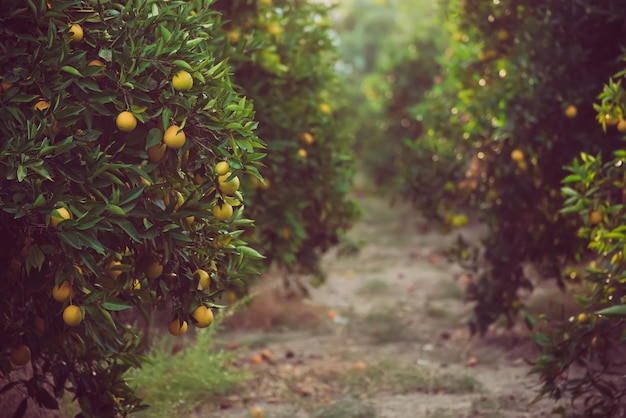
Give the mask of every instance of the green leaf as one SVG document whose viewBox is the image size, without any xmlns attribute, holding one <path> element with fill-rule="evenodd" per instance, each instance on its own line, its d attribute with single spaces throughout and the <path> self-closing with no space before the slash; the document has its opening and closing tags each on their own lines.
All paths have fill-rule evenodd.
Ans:
<svg viewBox="0 0 626 418">
<path fill-rule="evenodd" d="M 69 66 L 63 66 L 59 69 L 68 73 L 79 77 L 83 77 L 83 76 L 76 68 Z"/>
<path fill-rule="evenodd" d="M 186 62 L 182 60 L 175 60 L 174 59 L 173 64 L 179 67 L 189 71 L 193 71 L 193 68 Z"/>
<path fill-rule="evenodd" d="M 248 257 L 254 259 L 265 259 L 266 257 L 258 252 L 258 251 L 252 248 L 244 246 L 238 246 L 237 249 L 241 254 L 243 254 Z"/>
<path fill-rule="evenodd" d="M 601 315 L 605 315 L 609 316 L 613 315 L 618 316 L 626 316 L 626 305 L 616 305 L 614 306 L 613 306 L 596 311 L 596 314 Z"/>
<path fill-rule="evenodd" d="M 120 300 L 115 300 L 117 301 L 108 301 L 103 303 L 102 306 L 105 309 L 111 311 L 119 311 L 126 310 L 132 308 L 132 305 L 127 304 Z"/>
</svg>

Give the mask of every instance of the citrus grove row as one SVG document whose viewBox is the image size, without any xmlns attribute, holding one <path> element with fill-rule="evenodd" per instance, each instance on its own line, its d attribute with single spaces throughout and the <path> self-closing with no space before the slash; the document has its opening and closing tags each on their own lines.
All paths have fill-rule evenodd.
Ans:
<svg viewBox="0 0 626 418">
<path fill-rule="evenodd" d="M 624 40 L 626 36 L 625 11 L 617 2 L 580 0 L 575 2 L 492 0 L 444 0 L 433 10 L 431 1 L 415 2 L 403 12 L 424 23 L 406 28 L 404 47 L 394 56 L 387 47 L 392 40 L 381 35 L 379 56 L 385 58 L 363 74 L 363 95 L 376 103 L 384 117 L 379 122 L 396 152 L 374 165 L 373 177 L 386 186 L 395 185 L 429 220 L 438 221 L 444 232 L 463 225 L 474 216 L 487 228 L 480 243 L 461 239 L 449 255 L 464 267 L 463 282 L 472 311 L 468 321 L 473 332 L 484 335 L 495 325 L 514 325 L 524 318 L 539 354 L 533 360 L 533 371 L 541 381 L 541 394 L 556 399 L 571 396 L 584 411 L 584 416 L 621 416 L 626 400 L 623 361 L 626 310 L 625 159 L 626 109 Z M 531 290 L 549 279 L 571 296 L 572 302 L 556 310 L 527 303 Z M 343 22 L 347 25 L 374 20 L 373 28 L 384 27 L 389 11 L 401 6 L 401 2 L 364 0 L 357 4 L 369 4 L 371 14 Z"/>
<path fill-rule="evenodd" d="M 2 236 L 0 262 L 0 376 L 4 391 L 17 387 L 24 398 L 13 412 L 17 417 L 26 413 L 30 399 L 43 408 L 57 409 L 58 399 L 68 392 L 77 401 L 83 416 L 123 416 L 144 407 L 125 380 L 125 372 L 143 363 L 144 337 L 128 318 L 158 309 L 170 312 L 168 333 L 180 337 L 190 329 L 210 327 L 224 297 L 234 298 L 245 293 L 249 282 L 272 262 L 289 271 L 320 272 L 317 263 L 322 252 L 343 241 L 343 234 L 357 215 L 356 206 L 346 197 L 352 168 L 347 134 L 337 127 L 336 116 L 341 109 L 332 105 L 338 85 L 333 72 L 334 57 L 324 8 L 299 1 L 108 1 L 29 0 L 7 3 L 0 13 L 0 103 L 0 232 Z"/>
</svg>

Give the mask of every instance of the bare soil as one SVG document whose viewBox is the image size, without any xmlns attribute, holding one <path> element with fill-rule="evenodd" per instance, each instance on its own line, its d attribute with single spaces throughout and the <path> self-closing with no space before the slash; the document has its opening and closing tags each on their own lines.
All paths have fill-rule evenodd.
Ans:
<svg viewBox="0 0 626 418">
<path fill-rule="evenodd" d="M 463 321 L 470 309 L 463 301 L 462 271 L 442 255 L 459 233 L 478 239 L 481 226 L 470 225 L 445 236 L 432 228 L 410 207 L 402 205 L 391 207 L 385 199 L 362 196 L 363 218 L 350 233 L 352 239 L 365 242 L 362 251 L 356 257 L 340 258 L 328 253 L 323 265 L 328 275 L 327 283 L 318 288 L 310 288 L 310 298 L 287 298 L 281 290 L 280 271 L 266 274 L 257 288 L 258 295 L 248 308 L 228 322 L 229 331 L 221 335 L 227 349 L 238 349 L 240 354 L 234 366 L 251 371 L 255 377 L 236 393 L 222 400 L 220 405 L 204 405 L 192 417 L 249 417 L 259 407 L 265 418 L 283 417 L 348 418 L 386 417 L 391 418 L 418 417 L 550 417 L 550 411 L 559 405 L 549 400 L 534 401 L 538 384 L 525 360 L 533 356 L 532 347 L 521 329 L 507 330 L 495 327 L 486 338 L 471 337 Z"/>
</svg>

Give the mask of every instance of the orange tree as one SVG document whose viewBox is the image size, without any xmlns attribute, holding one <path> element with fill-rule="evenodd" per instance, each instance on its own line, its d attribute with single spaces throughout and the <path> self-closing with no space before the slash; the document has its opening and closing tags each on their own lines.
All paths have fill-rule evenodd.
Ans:
<svg viewBox="0 0 626 418">
<path fill-rule="evenodd" d="M 232 45 L 233 55 L 252 58 L 233 61 L 235 69 L 233 79 L 243 93 L 255 103 L 256 118 L 259 123 L 257 134 L 268 144 L 268 153 L 262 173 L 266 181 L 260 182 L 256 177 L 248 176 L 241 180 L 248 200 L 248 210 L 256 225 L 252 242 L 267 258 L 268 263 L 274 263 L 288 270 L 314 274 L 314 282 L 318 283 L 324 278 L 319 266 L 319 256 L 334 245 L 347 242 L 343 235 L 357 215 L 356 206 L 348 196 L 353 168 L 350 136 L 341 122 L 341 89 L 334 68 L 336 57 L 329 27 L 327 6 L 300 0 L 261 1 L 226 0 L 215 3 L 224 12 L 224 28 Z"/>
<path fill-rule="evenodd" d="M 346 119 L 354 124 L 355 150 L 359 171 L 368 175 L 367 180 L 387 191 L 397 178 L 402 154 L 405 150 L 404 140 L 418 136 L 422 127 L 411 112 L 411 108 L 422 100 L 424 94 L 432 85 L 439 70 L 436 58 L 440 52 L 443 37 L 433 18 L 434 10 L 432 2 L 424 1 L 405 2 L 399 1 L 349 0 L 338 5 L 338 18 L 334 27 L 340 38 L 338 50 L 342 65 L 341 77 L 348 87 L 346 94 L 353 104 L 351 117 Z"/>
<path fill-rule="evenodd" d="M 620 144 L 615 129 L 609 130 L 601 141 L 597 140 L 597 124 L 591 103 L 605 80 L 616 71 L 621 39 L 626 29 L 620 18 L 624 11 L 611 1 L 565 3 L 545 0 L 523 3 L 510 0 L 487 2 L 476 0 L 453 1 L 442 6 L 443 18 L 452 39 L 441 60 L 443 68 L 442 83 L 434 87 L 423 104 L 414 110 L 426 125 L 425 134 L 414 141 L 405 161 L 407 191 L 426 213 L 444 212 L 453 208 L 470 206 L 479 209 L 488 230 L 483 242 L 484 252 L 464 247 L 458 254 L 473 278 L 466 295 L 468 300 L 476 302 L 471 323 L 473 330 L 483 334 L 500 317 L 512 318 L 519 308 L 518 289 L 533 287 L 522 268 L 525 263 L 534 263 L 544 276 L 560 280 L 562 264 L 583 250 L 584 242 L 577 235 L 580 219 L 558 212 L 564 202 L 559 190 L 565 167 L 581 150 L 607 155 Z M 433 200 L 428 192 L 432 187 L 421 179 L 432 172 L 439 173 L 441 200 Z M 608 125 L 616 122 L 615 115 L 608 113 L 604 120 Z"/>
<path fill-rule="evenodd" d="M 541 393 L 556 398 L 566 395 L 583 399 L 587 416 L 618 416 L 626 402 L 626 386 L 623 382 L 624 362 L 623 358 L 626 309 L 626 179 L 623 166 L 626 159 L 626 150 L 623 146 L 611 156 L 593 155 L 583 152 L 580 157 L 567 167 L 569 174 L 565 177 L 562 192 L 566 199 L 562 213 L 573 213 L 581 216 L 581 227 L 578 232 L 596 256 L 584 276 L 582 291 L 576 298 L 580 306 L 580 314 L 559 323 L 542 323 L 540 330 L 533 335 L 533 339 L 541 350 L 533 371 L 539 374 L 543 384 Z M 626 92 L 621 85 L 626 72 L 622 71 L 615 75 L 605 87 L 595 107 L 598 112 L 598 120 L 606 130 L 617 130 L 623 138 L 626 131 Z M 607 113 L 618 121 L 616 127 L 606 126 Z M 597 140 L 602 141 L 604 136 L 598 127 Z"/>
<path fill-rule="evenodd" d="M 207 327 L 213 319 L 213 299 L 225 290 L 240 287 L 253 272 L 247 261 L 261 257 L 239 237 L 252 222 L 244 218 L 237 176 L 258 173 L 260 140 L 252 133 L 256 124 L 250 102 L 235 92 L 231 85 L 224 38 L 219 30 L 220 15 L 210 7 L 211 1 L 35 1 L 5 3 L 0 14 L 0 75 L 1 79 L 0 146 L 0 227 L 1 239 L 0 280 L 0 376 L 12 387 L 46 408 L 58 408 L 57 399 L 67 392 L 77 400 L 84 416 L 124 416 L 142 406 L 123 378 L 126 370 L 142 365 L 138 332 L 120 320 L 120 312 L 135 308 L 147 313 L 155 307 L 171 307 L 170 333 L 181 336 L 189 326 Z M 31 363 L 26 378 L 17 378 L 12 369 Z M 24 415 L 28 404 L 25 399 L 9 414 Z"/>
</svg>

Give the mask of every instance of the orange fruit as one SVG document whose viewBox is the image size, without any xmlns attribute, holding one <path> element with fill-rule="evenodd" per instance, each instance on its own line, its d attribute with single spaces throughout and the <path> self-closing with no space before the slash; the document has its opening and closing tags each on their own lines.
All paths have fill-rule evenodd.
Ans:
<svg viewBox="0 0 626 418">
<path fill-rule="evenodd" d="M 35 329 L 39 334 L 43 334 L 43 333 L 45 330 L 45 323 L 44 319 L 39 316 L 36 316 L 34 320 L 34 325 Z"/>
<path fill-rule="evenodd" d="M 260 407 L 256 406 L 250 409 L 250 417 L 253 418 L 265 418 L 265 415 L 263 411 Z"/>
<path fill-rule="evenodd" d="M 137 124 L 137 120 L 135 116 L 131 112 L 127 111 L 122 111 L 116 118 L 116 125 L 119 130 L 125 132 L 132 132 L 136 128 Z"/>
<path fill-rule="evenodd" d="M 176 149 L 183 147 L 186 141 L 186 136 L 184 132 L 176 125 L 172 125 L 165 131 L 163 141 L 169 148 Z"/>
<path fill-rule="evenodd" d="M 598 350 L 602 350 L 607 347 L 606 346 L 606 341 L 603 337 L 599 336 L 594 336 L 591 341 L 591 345 L 593 349 Z"/>
<path fill-rule="evenodd" d="M 236 44 L 239 42 L 240 38 L 240 32 L 235 30 L 233 30 L 227 32 L 229 42 L 232 44 Z"/>
<path fill-rule="evenodd" d="M 116 260 L 111 260 L 108 264 L 106 269 L 107 271 L 108 276 L 114 279 L 118 278 L 122 273 L 122 271 L 117 269 L 113 268 L 122 264 L 120 261 Z"/>
<path fill-rule="evenodd" d="M 589 318 L 587 314 L 583 312 L 582 311 L 579 315 L 578 313 L 577 319 L 578 323 L 582 324 L 586 324 L 589 320 Z"/>
<path fill-rule="evenodd" d="M 621 119 L 617 125 L 617 127 L 618 131 L 622 133 L 626 133 L 626 120 L 622 119 Z"/>
<path fill-rule="evenodd" d="M 187 91 L 191 89 L 193 85 L 193 79 L 190 73 L 184 70 L 180 70 L 173 76 L 172 81 L 172 85 L 176 90 L 181 91 Z"/>
<path fill-rule="evenodd" d="M 602 215 L 599 211 L 595 210 L 589 214 L 589 221 L 591 225 L 599 224 L 602 220 Z"/>
<path fill-rule="evenodd" d="M 575 118 L 577 115 L 578 111 L 576 106 L 572 104 L 570 104 L 565 110 L 564 112 L 566 116 L 567 117 L 571 119 Z"/>
<path fill-rule="evenodd" d="M 315 139 L 313 135 L 309 132 L 304 132 L 301 138 L 304 143 L 308 145 L 312 145 L 314 143 Z"/>
<path fill-rule="evenodd" d="M 261 355 L 257 354 L 253 355 L 252 355 L 250 359 L 251 363 L 256 364 L 261 364 L 263 363 L 263 359 Z"/>
<path fill-rule="evenodd" d="M 216 173 L 218 176 L 222 176 L 228 173 L 229 173 L 230 167 L 228 162 L 226 161 L 221 161 L 216 164 L 215 169 Z"/>
<path fill-rule="evenodd" d="M 182 321 L 182 322 L 178 319 L 173 319 L 168 326 L 168 330 L 172 335 L 176 336 L 180 336 L 186 333 L 188 328 L 187 322 L 186 321 Z"/>
<path fill-rule="evenodd" d="M 176 191 L 169 191 L 171 192 L 165 194 L 164 199 L 163 199 L 166 206 L 170 205 L 171 198 L 175 198 L 176 200 L 174 210 L 178 210 L 183 204 L 184 202 L 184 198 L 182 194 L 180 192 Z"/>
<path fill-rule="evenodd" d="M 34 105 L 34 109 L 39 111 L 43 111 L 49 108 L 50 106 L 49 102 L 45 100 L 40 100 Z"/>
<path fill-rule="evenodd" d="M 320 112 L 327 115 L 331 113 L 332 110 L 329 104 L 325 103 L 321 103 L 319 106 L 319 108 Z"/>
<path fill-rule="evenodd" d="M 218 177 L 218 183 L 220 191 L 224 194 L 228 195 L 232 195 L 238 190 L 240 185 L 240 179 L 236 176 L 229 180 L 228 179 L 232 174 L 229 172 L 225 174 Z"/>
<path fill-rule="evenodd" d="M 511 152 L 511 159 L 514 161 L 520 163 L 518 162 L 524 161 L 524 155 L 523 151 L 519 150 L 520 149 L 516 149 Z"/>
<path fill-rule="evenodd" d="M 209 288 L 210 284 L 210 278 L 209 273 L 202 269 L 197 269 L 194 273 L 194 277 L 198 276 L 199 284 L 200 288 L 204 290 Z"/>
<path fill-rule="evenodd" d="M 101 67 L 100 69 L 99 67 L 97 74 L 94 75 L 95 78 L 99 78 L 103 76 L 102 72 L 104 71 L 105 67 L 105 63 L 99 59 L 95 59 L 88 62 L 87 66 L 94 66 Z"/>
<path fill-rule="evenodd" d="M 62 221 L 66 220 L 71 219 L 71 215 L 70 211 L 66 208 L 62 207 L 54 209 L 51 213 L 50 218 L 50 225 L 52 228 L 56 228 Z"/>
<path fill-rule="evenodd" d="M 148 264 L 145 271 L 146 277 L 150 279 L 156 279 L 162 275 L 163 273 L 164 268 L 162 264 L 157 261 L 152 261 L 152 262 Z"/>
<path fill-rule="evenodd" d="M 148 148 L 147 150 L 149 161 L 153 163 L 157 163 L 161 161 L 163 158 L 165 154 L 167 147 L 165 144 L 161 143 L 154 146 Z"/>
<path fill-rule="evenodd" d="M 302 149 L 299 149 L 297 153 L 299 157 L 304 158 L 306 158 L 308 153 L 307 152 L 305 149 L 301 148 Z"/>
<path fill-rule="evenodd" d="M 74 305 L 68 305 L 64 310 L 62 315 L 65 323 L 69 326 L 73 327 L 79 325 L 82 321 L 83 317 L 80 308 Z"/>
<path fill-rule="evenodd" d="M 212 310 L 203 305 L 201 305 L 193 311 L 192 316 L 196 321 L 196 326 L 199 328 L 205 328 L 211 325 L 214 319 L 214 316 Z"/>
<path fill-rule="evenodd" d="M 82 41 L 84 36 L 84 32 L 82 28 L 79 24 L 69 24 L 70 40 L 72 42 L 78 42 Z"/>
<path fill-rule="evenodd" d="M 70 298 L 74 297 L 75 293 L 69 281 L 65 280 L 59 284 L 54 286 L 52 291 L 52 295 L 55 301 L 63 303 L 70 299 Z"/>
<path fill-rule="evenodd" d="M 27 364 L 31 359 L 31 352 L 28 346 L 24 345 L 21 345 L 16 347 L 11 351 L 10 360 L 13 365 L 18 366 L 23 366 Z"/>
<path fill-rule="evenodd" d="M 188 224 L 186 225 L 191 225 L 193 224 L 195 220 L 195 216 L 187 216 L 189 217 L 185 217 L 185 222 Z"/>
<path fill-rule="evenodd" d="M 221 221 L 225 221 L 229 219 L 233 214 L 233 207 L 229 204 L 225 202 L 220 203 L 222 204 L 216 203 L 213 209 L 213 211 L 215 218 Z"/>
</svg>

